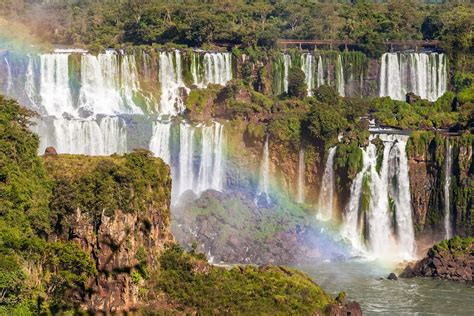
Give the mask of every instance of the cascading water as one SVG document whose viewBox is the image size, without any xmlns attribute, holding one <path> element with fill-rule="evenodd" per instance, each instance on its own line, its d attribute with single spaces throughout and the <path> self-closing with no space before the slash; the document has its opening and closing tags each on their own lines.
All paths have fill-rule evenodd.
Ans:
<svg viewBox="0 0 474 316">
<path fill-rule="evenodd" d="M 53 53 L 51 54 L 44 54 L 40 55 L 40 88 L 39 90 L 42 108 L 44 109 L 45 114 L 60 118 L 64 112 L 70 114 L 76 113 L 69 84 L 69 66 L 68 61 L 70 54 L 61 54 Z"/>
<path fill-rule="evenodd" d="M 302 70 L 305 74 L 305 80 L 307 87 L 307 95 L 312 97 L 313 93 L 313 89 L 315 88 L 314 71 L 315 73 L 314 56 L 311 54 L 304 54 L 302 55 L 301 56 L 301 68 Z"/>
<path fill-rule="evenodd" d="M 288 92 L 288 83 L 289 85 L 288 79 L 289 71 L 292 66 L 291 56 L 289 54 L 285 54 L 283 55 L 284 69 L 283 84 L 284 92 Z"/>
<path fill-rule="evenodd" d="M 444 220 L 445 234 L 445 238 L 448 239 L 452 238 L 452 233 L 450 217 L 450 188 L 451 184 L 452 166 L 452 146 L 448 139 L 446 144 L 445 161 L 445 170 L 444 193 L 444 209 L 445 215 Z"/>
<path fill-rule="evenodd" d="M 260 176 L 259 180 L 257 197 L 257 201 L 263 197 L 268 205 L 270 203 L 269 188 L 270 184 L 269 175 L 269 152 L 268 135 L 265 141 L 262 155 L 262 159 L 260 169 Z"/>
<path fill-rule="evenodd" d="M 324 220 L 328 220 L 332 218 L 333 209 L 334 189 L 335 185 L 334 166 L 334 159 L 336 152 L 337 146 L 329 148 L 328 157 L 326 163 L 323 176 L 322 181 L 321 189 L 319 197 L 319 207 L 318 218 Z"/>
<path fill-rule="evenodd" d="M 299 152 L 298 168 L 298 172 L 297 193 L 297 202 L 300 203 L 304 203 L 305 198 L 304 194 L 305 178 L 305 167 L 304 154 L 304 150 L 302 147 Z"/>
<path fill-rule="evenodd" d="M 127 152 L 127 131 L 125 123 L 121 118 L 104 116 L 96 120 L 88 119 L 48 118 L 40 119 L 32 129 L 41 136 L 39 152 L 42 153 L 47 146 L 53 146 L 60 153 L 95 155 L 101 156 L 104 155 L 110 155 L 115 153 L 120 154 Z"/>
<path fill-rule="evenodd" d="M 405 150 L 408 136 L 396 135 L 386 135 L 382 134 L 377 136 L 383 143 L 383 150 L 381 164 L 377 154 L 377 148 L 372 141 L 375 137 L 371 136 L 370 142 L 366 149 L 363 149 L 363 168 L 355 178 L 351 187 L 351 196 L 343 217 L 342 234 L 349 239 L 355 248 L 369 253 L 374 256 L 385 259 L 394 257 L 406 259 L 414 258 L 415 247 L 408 174 L 408 163 Z"/>
<path fill-rule="evenodd" d="M 210 84 L 218 84 L 224 86 L 232 79 L 232 55 L 229 53 L 204 53 L 204 56 L 198 52 L 194 52 L 192 56 L 191 68 L 191 72 L 193 79 L 193 84 L 200 88 L 205 88 Z"/>
<path fill-rule="evenodd" d="M 197 194 L 209 189 L 221 191 L 224 189 L 224 126 L 216 122 L 207 126 L 200 125 L 194 126 L 182 122 L 179 126 L 179 150 L 178 161 L 176 165 L 177 181 L 177 185 L 173 187 L 175 191 L 173 194 L 175 198 L 179 198 L 184 192 L 190 190 Z"/>
<path fill-rule="evenodd" d="M 134 103 L 134 94 L 139 92 L 139 86 L 137 70 L 134 56 L 124 56 L 120 59 L 117 53 L 113 51 L 107 51 L 107 53 L 97 55 L 83 54 L 81 58 L 81 86 L 79 96 L 79 107 L 88 112 L 96 114 L 98 113 L 107 115 L 128 114 L 139 114 L 143 111 Z"/>
<path fill-rule="evenodd" d="M 340 96 L 344 97 L 345 95 L 345 85 L 344 72 L 342 60 L 341 55 L 338 55 L 337 61 L 336 64 L 336 88 Z"/>
<path fill-rule="evenodd" d="M 180 51 L 176 50 L 172 52 L 160 52 L 159 57 L 159 79 L 161 84 L 160 107 L 160 114 L 165 115 L 176 115 L 184 111 L 184 105 L 182 97 L 182 90 L 187 90 L 187 89 L 182 79 L 181 62 L 181 55 Z"/>
<path fill-rule="evenodd" d="M 405 96 L 408 92 L 412 92 L 422 98 L 431 101 L 435 101 L 446 92 L 447 86 L 447 62 L 444 54 L 432 53 L 384 53 L 381 59 L 381 67 L 379 79 L 379 96 L 388 96 L 396 100 L 405 100 Z"/>
<path fill-rule="evenodd" d="M 12 73 L 10 64 L 7 58 L 5 56 L 4 61 L 6 66 L 7 72 L 7 84 L 6 89 L 7 95 L 11 93 L 10 92 L 12 88 L 13 83 L 12 82 L 13 78 L 12 77 Z"/>
<path fill-rule="evenodd" d="M 169 164 L 171 159 L 170 150 L 171 123 L 167 122 L 160 122 L 158 121 L 153 123 L 153 134 L 150 143 L 150 150 L 157 156 L 163 159 L 163 161 Z"/>
<path fill-rule="evenodd" d="M 318 59 L 317 72 L 317 87 L 321 87 L 320 86 L 325 84 L 324 75 L 324 70 L 323 61 L 321 56 L 320 55 Z"/>
</svg>

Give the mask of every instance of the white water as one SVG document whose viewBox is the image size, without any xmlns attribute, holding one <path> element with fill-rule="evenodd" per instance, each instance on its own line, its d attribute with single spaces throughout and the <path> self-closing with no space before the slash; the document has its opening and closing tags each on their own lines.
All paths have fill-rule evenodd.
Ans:
<svg viewBox="0 0 474 316">
<path fill-rule="evenodd" d="M 194 179 L 195 179 L 194 166 L 194 138 L 195 130 L 192 126 L 185 123 L 181 123 L 179 127 L 179 138 L 180 140 L 179 145 L 180 149 L 179 156 L 179 169 L 178 188 L 177 197 L 181 196 L 185 191 L 190 190 L 192 191 L 195 186 Z"/>
<path fill-rule="evenodd" d="M 169 122 L 162 122 L 158 121 L 153 123 L 153 134 L 150 143 L 150 150 L 158 157 L 162 158 L 165 163 L 169 164 L 171 160 L 170 147 L 171 125 Z"/>
<path fill-rule="evenodd" d="M 344 97 L 345 95 L 345 83 L 343 65 L 341 55 L 338 55 L 337 61 L 336 64 L 336 87 L 338 92 L 340 96 Z"/>
<path fill-rule="evenodd" d="M 300 203 L 304 203 L 305 197 L 304 191 L 305 183 L 305 167 L 304 154 L 304 150 L 302 147 L 299 152 L 298 169 L 297 193 L 297 202 Z"/>
<path fill-rule="evenodd" d="M 4 61 L 6 66 L 7 72 L 7 85 L 6 89 L 7 95 L 9 95 L 11 91 L 13 83 L 12 82 L 13 78 L 12 77 L 12 73 L 10 64 L 7 58 L 5 57 L 4 56 Z"/>
<path fill-rule="evenodd" d="M 119 117 L 103 117 L 98 120 L 82 119 L 70 119 L 60 118 L 49 120 L 39 120 L 36 126 L 33 126 L 33 131 L 41 135 L 41 142 L 39 152 L 41 155 L 47 146 L 53 146 L 58 153 L 81 154 L 102 156 L 116 153 L 121 154 L 127 152 L 127 132 L 125 124 Z"/>
<path fill-rule="evenodd" d="M 267 135 L 264 145 L 260 170 L 260 176 L 259 181 L 258 192 L 257 197 L 261 197 L 263 196 L 266 200 L 267 204 L 270 203 L 269 188 L 269 174 L 270 170 L 269 163 L 269 150 L 268 137 Z"/>
<path fill-rule="evenodd" d="M 204 56 L 198 52 L 194 52 L 193 54 L 191 66 L 191 72 L 193 79 L 193 84 L 200 88 L 205 88 L 210 84 L 218 84 L 224 86 L 232 79 L 232 57 L 231 53 L 204 53 Z"/>
<path fill-rule="evenodd" d="M 284 92 L 288 92 L 288 79 L 289 71 L 292 66 L 291 56 L 289 54 L 285 54 L 283 55 L 284 67 L 284 77 L 283 82 Z"/>
<path fill-rule="evenodd" d="M 173 195 L 175 200 L 179 198 L 184 192 L 190 190 L 197 194 L 209 189 L 221 191 L 224 189 L 224 174 L 225 170 L 224 161 L 224 148 L 225 144 L 224 137 L 224 125 L 214 122 L 209 125 L 203 125 L 193 126 L 183 122 L 179 126 L 179 150 L 178 161 L 175 170 L 176 175 L 175 178 L 177 183 L 173 187 Z"/>
<path fill-rule="evenodd" d="M 377 171 L 377 148 L 371 141 L 363 153 L 363 168 L 356 177 L 351 187 L 351 197 L 343 216 L 342 235 L 350 240 L 355 249 L 361 250 L 375 257 L 386 260 L 399 259 L 410 259 L 415 257 L 415 246 L 409 186 L 408 165 L 405 149 L 408 136 L 382 134 L 378 136 L 383 142 L 384 146 L 380 172 Z"/>
<path fill-rule="evenodd" d="M 159 80 L 161 85 L 160 106 L 159 114 L 164 115 L 176 115 L 184 111 L 184 105 L 182 95 L 183 90 L 188 91 L 182 79 L 181 62 L 181 55 L 180 51 L 176 50 L 172 52 L 160 52 L 159 57 Z"/>
<path fill-rule="evenodd" d="M 445 232 L 445 238 L 449 240 L 452 236 L 452 232 L 450 218 L 450 188 L 451 184 L 452 166 L 452 146 L 447 138 L 445 158 L 445 170 L 444 193 L 444 208 L 445 216 L 444 220 Z"/>
<path fill-rule="evenodd" d="M 127 114 L 141 114 L 142 110 L 134 103 L 134 94 L 139 92 L 139 88 L 138 75 L 134 56 L 124 56 L 120 59 L 118 54 L 113 51 L 107 51 L 106 53 L 97 55 L 84 54 L 81 58 L 81 86 L 79 96 L 79 107 L 80 107 L 94 114 L 104 114 L 108 115 Z"/>
<path fill-rule="evenodd" d="M 429 54 L 425 53 L 405 53 L 401 54 L 395 53 L 386 53 L 382 55 L 381 63 L 381 67 L 379 79 L 379 96 L 388 96 L 396 100 L 405 100 L 405 96 L 408 92 L 412 92 L 424 99 L 431 101 L 435 101 L 446 92 L 447 84 L 447 68 L 446 55 L 434 53 Z"/>
<path fill-rule="evenodd" d="M 302 55 L 301 56 L 301 68 L 302 70 L 305 74 L 305 80 L 307 87 L 307 95 L 312 97 L 313 93 L 313 89 L 315 88 L 314 71 L 315 73 L 314 56 L 311 54 L 304 54 Z"/>
<path fill-rule="evenodd" d="M 325 84 L 324 75 L 324 70 L 323 61 L 321 56 L 320 55 L 318 59 L 317 72 L 317 87 L 321 87 L 320 86 Z"/>
<path fill-rule="evenodd" d="M 321 185 L 321 188 L 319 198 L 319 207 L 318 218 L 323 220 L 327 220 L 332 219 L 333 215 L 333 209 L 334 189 L 335 185 L 334 164 L 334 159 L 336 152 L 337 148 L 336 146 L 330 148 L 328 152 L 328 157 L 326 163 Z"/>
<path fill-rule="evenodd" d="M 205 126 L 201 128 L 202 136 L 201 159 L 198 177 L 198 181 L 197 192 L 200 193 L 208 189 L 222 190 L 223 172 L 223 151 L 222 147 L 223 143 L 223 125 L 215 123 L 210 126 Z"/>
<path fill-rule="evenodd" d="M 69 63 L 68 65 L 69 54 L 41 54 L 40 57 L 40 91 L 39 89 L 42 107 L 46 115 L 56 116 L 57 118 L 62 117 L 62 113 L 75 114 L 75 109 L 69 84 Z"/>
</svg>

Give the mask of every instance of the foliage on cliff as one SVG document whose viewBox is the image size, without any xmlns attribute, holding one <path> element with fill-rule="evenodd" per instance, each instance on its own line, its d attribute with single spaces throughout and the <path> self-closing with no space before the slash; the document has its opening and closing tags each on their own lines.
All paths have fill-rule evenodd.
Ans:
<svg viewBox="0 0 474 316">
<path fill-rule="evenodd" d="M 37 155 L 38 137 L 30 132 L 28 126 L 33 113 L 19 106 L 17 102 L 0 96 L 0 314 L 23 314 L 56 311 L 70 305 L 65 297 L 77 290 L 83 289 L 88 278 L 96 275 L 96 270 L 91 258 L 80 250 L 79 246 L 66 241 L 48 241 L 52 230 L 52 216 L 48 205 L 51 194 L 51 187 L 41 160 Z"/>
<path fill-rule="evenodd" d="M 109 216 L 113 215 L 115 210 L 121 210 L 125 212 L 143 212 L 153 208 L 158 209 L 157 203 L 167 200 L 170 195 L 171 182 L 168 176 L 169 171 L 165 164 L 153 161 L 151 152 L 144 150 L 139 150 L 122 157 L 104 157 L 100 159 L 83 156 L 68 156 L 64 155 L 59 159 L 53 156 L 46 158 L 46 169 L 49 175 L 54 179 L 53 194 L 50 205 L 53 217 L 60 219 L 79 208 L 88 213 L 97 222 L 103 213 Z M 169 219 L 169 214 L 161 214 Z"/>
<path fill-rule="evenodd" d="M 178 245 L 170 245 L 160 258 L 161 268 L 155 280 L 155 289 L 164 292 L 171 301 L 178 305 L 177 309 L 191 308 L 201 314 L 225 313 L 232 314 L 291 314 L 308 315 L 326 311 L 330 304 L 334 304 L 335 300 L 328 295 L 307 276 L 295 270 L 283 267 L 269 266 L 258 267 L 252 266 L 236 266 L 228 269 L 209 265 L 202 256 L 194 253 L 186 253 Z"/>
</svg>

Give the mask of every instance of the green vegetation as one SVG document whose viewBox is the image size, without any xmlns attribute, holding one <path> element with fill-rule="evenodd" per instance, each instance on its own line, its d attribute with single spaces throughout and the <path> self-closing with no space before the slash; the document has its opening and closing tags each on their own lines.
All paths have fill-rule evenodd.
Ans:
<svg viewBox="0 0 474 316">
<path fill-rule="evenodd" d="M 422 1 L 409 0 L 391 1 L 381 4 L 377 1 L 330 1 L 269 1 L 261 0 L 255 1 L 233 0 L 221 1 L 213 0 L 204 2 L 195 0 L 182 1 L 134 0 L 111 0 L 99 1 L 83 0 L 49 1 L 36 0 L 22 1 L 6 0 L 0 6 L 0 15 L 31 25 L 37 35 L 54 43 L 73 45 L 85 45 L 89 47 L 113 47 L 124 44 L 143 45 L 176 43 L 182 45 L 203 47 L 213 43 L 225 43 L 255 47 L 274 47 L 278 38 L 320 39 L 346 39 L 355 41 L 359 49 L 371 57 L 379 56 L 384 50 L 383 42 L 387 40 L 434 39 L 442 40 L 447 51 L 454 54 L 466 54 L 472 45 L 473 18 L 470 6 L 450 2 L 436 5 L 429 5 Z"/>
<path fill-rule="evenodd" d="M 438 254 L 442 254 L 447 252 L 451 254 L 455 258 L 466 256 L 472 256 L 474 249 L 474 237 L 470 237 L 462 238 L 458 236 L 454 236 L 454 237 L 448 240 L 444 240 L 430 248 L 428 253 L 431 258 Z"/>
<path fill-rule="evenodd" d="M 53 215 L 48 206 L 51 196 L 51 184 L 47 177 L 41 160 L 37 155 L 38 137 L 30 132 L 28 126 L 32 113 L 19 106 L 17 102 L 0 96 L 0 263 L 0 314 L 20 314 L 56 312 L 65 308 L 72 308 L 73 301 L 65 299 L 65 294 L 84 289 L 87 279 L 94 276 L 97 272 L 92 259 L 73 243 L 60 241 L 49 241 L 48 237 L 53 233 Z"/>
<path fill-rule="evenodd" d="M 185 252 L 178 246 L 174 244 L 168 247 L 160 258 L 161 268 L 155 280 L 157 289 L 166 293 L 170 300 L 179 305 L 178 309 L 191 308 L 199 314 L 227 313 L 232 314 L 288 314 L 311 315 L 317 312 L 325 312 L 330 304 L 334 304 L 335 300 L 328 295 L 306 275 L 290 268 L 266 266 L 261 267 L 249 266 L 236 266 L 229 269 L 212 266 L 203 260 L 203 256 Z"/>
</svg>

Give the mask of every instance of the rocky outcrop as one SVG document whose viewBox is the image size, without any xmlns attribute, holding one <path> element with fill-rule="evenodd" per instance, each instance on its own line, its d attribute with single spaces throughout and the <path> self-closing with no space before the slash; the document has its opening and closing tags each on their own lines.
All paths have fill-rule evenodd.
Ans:
<svg viewBox="0 0 474 316">
<path fill-rule="evenodd" d="M 170 179 L 168 167 L 159 159 L 151 158 L 148 153 L 142 152 L 119 157 L 49 156 L 45 156 L 45 165 L 53 180 L 53 196 L 50 206 L 57 215 L 57 220 L 52 239 L 73 241 L 79 245 L 82 250 L 93 258 L 98 272 L 96 277 L 88 281 L 88 286 L 83 293 L 71 299 L 83 309 L 94 312 L 122 312 L 136 309 L 140 304 L 139 291 L 150 274 L 157 270 L 159 266 L 157 261 L 166 243 L 173 241 L 169 223 L 170 211 Z"/>
<path fill-rule="evenodd" d="M 298 264 L 309 263 L 325 259 L 339 260 L 344 259 L 346 255 L 345 246 L 337 242 L 323 229 L 310 219 L 314 217 L 291 214 L 297 212 L 299 206 L 283 207 L 273 204 L 263 207 L 257 207 L 253 196 L 249 196 L 242 192 L 223 193 L 211 190 L 204 192 L 198 199 L 189 195 L 187 200 L 173 209 L 173 232 L 180 244 L 189 249 L 195 244 L 198 251 L 205 253 L 212 260 L 217 263 L 269 264 Z"/>
<path fill-rule="evenodd" d="M 447 280 L 467 282 L 473 282 L 474 264 L 474 238 L 470 237 L 465 239 L 455 237 L 448 241 L 446 240 L 436 245 L 429 250 L 426 257 L 421 260 L 407 266 L 400 276 L 408 278 L 413 277 L 430 277 L 443 279 Z"/>
</svg>

